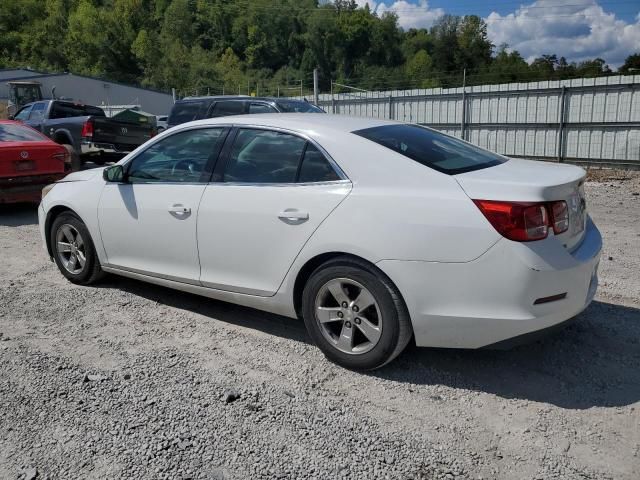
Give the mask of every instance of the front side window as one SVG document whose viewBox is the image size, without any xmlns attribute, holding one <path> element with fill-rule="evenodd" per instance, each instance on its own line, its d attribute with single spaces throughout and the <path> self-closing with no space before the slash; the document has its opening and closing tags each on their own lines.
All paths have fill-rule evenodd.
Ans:
<svg viewBox="0 0 640 480">
<path fill-rule="evenodd" d="M 167 182 L 186 182 L 191 183 L 205 181 L 202 177 L 208 162 L 215 161 L 225 139 L 227 130 L 223 128 L 208 128 L 183 131 L 169 136 L 154 144 L 132 160 L 127 171 L 127 181 L 132 183 Z"/>
<path fill-rule="evenodd" d="M 258 103 L 251 103 L 249 107 L 249 114 L 275 113 L 277 113 L 277 111 L 272 107 L 270 105 Z"/>
<path fill-rule="evenodd" d="M 219 117 L 236 115 L 240 115 L 245 113 L 245 101 L 220 101 L 216 102 L 212 110 L 210 117 Z"/>
<path fill-rule="evenodd" d="M 34 104 L 30 114 L 29 119 L 33 121 L 40 121 L 44 119 L 44 115 L 46 107 L 45 103 L 39 102 L 41 103 L 38 103 Z"/>
<path fill-rule="evenodd" d="M 29 105 L 20 110 L 14 117 L 15 120 L 23 121 L 27 120 L 31 111 L 33 105 Z"/>
<path fill-rule="evenodd" d="M 299 137 L 284 133 L 266 130 L 254 129 L 240 129 L 233 144 L 223 177 L 223 182 L 258 183 L 295 183 L 299 166 L 306 141 Z"/>
<path fill-rule="evenodd" d="M 367 139 L 405 156 L 421 164 L 447 174 L 452 175 L 481 169 L 504 163 L 508 160 L 501 156 L 430 129 L 415 125 L 405 124 L 395 124 L 369 128 L 351 132 Z"/>
</svg>

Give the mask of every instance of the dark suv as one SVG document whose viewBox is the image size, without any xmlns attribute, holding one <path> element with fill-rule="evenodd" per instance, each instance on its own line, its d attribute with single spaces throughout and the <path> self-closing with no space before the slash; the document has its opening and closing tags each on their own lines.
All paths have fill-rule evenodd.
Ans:
<svg viewBox="0 0 640 480">
<path fill-rule="evenodd" d="M 210 96 L 206 97 L 187 97 L 175 102 L 168 119 L 168 128 L 187 122 L 200 119 L 236 115 L 264 113 L 325 113 L 322 109 L 306 101 L 281 98 L 238 96 Z"/>
</svg>

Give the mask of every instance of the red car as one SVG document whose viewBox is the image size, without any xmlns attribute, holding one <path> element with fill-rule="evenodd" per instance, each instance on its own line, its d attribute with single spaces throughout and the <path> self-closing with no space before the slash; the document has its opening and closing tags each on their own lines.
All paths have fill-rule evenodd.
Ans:
<svg viewBox="0 0 640 480">
<path fill-rule="evenodd" d="M 15 121 L 0 120 L 0 203 L 34 202 L 39 203 L 41 196 L 41 191 L 43 187 L 64 177 L 70 170 L 70 159 L 68 151 L 65 147 L 54 142 L 31 127 Z"/>
</svg>

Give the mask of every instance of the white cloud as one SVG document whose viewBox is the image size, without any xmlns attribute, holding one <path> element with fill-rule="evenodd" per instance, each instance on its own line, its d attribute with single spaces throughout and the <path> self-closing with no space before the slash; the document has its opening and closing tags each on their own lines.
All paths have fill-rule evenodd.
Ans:
<svg viewBox="0 0 640 480">
<path fill-rule="evenodd" d="M 427 0 L 419 0 L 418 3 L 413 3 L 406 0 L 396 0 L 395 2 L 388 4 L 384 2 L 378 2 L 371 0 L 356 0 L 359 6 L 369 5 L 370 9 L 380 15 L 386 12 L 392 12 L 398 14 L 398 21 L 401 26 L 406 29 L 413 28 L 428 28 L 432 26 L 435 21 L 446 13 L 442 8 L 431 9 Z"/>
<path fill-rule="evenodd" d="M 560 56 L 564 56 L 570 61 L 578 61 L 598 57 L 604 58 L 613 68 L 619 66 L 629 54 L 640 51 L 640 12 L 636 18 L 636 23 L 628 23 L 607 12 L 594 0 L 571 0 L 570 4 L 562 5 L 562 0 L 538 0 L 531 4 L 520 8 L 514 12 L 503 16 L 493 11 L 486 19 L 490 39 L 497 45 L 507 43 L 511 49 L 518 50 L 528 62 L 541 55 L 554 53 Z"/>
</svg>

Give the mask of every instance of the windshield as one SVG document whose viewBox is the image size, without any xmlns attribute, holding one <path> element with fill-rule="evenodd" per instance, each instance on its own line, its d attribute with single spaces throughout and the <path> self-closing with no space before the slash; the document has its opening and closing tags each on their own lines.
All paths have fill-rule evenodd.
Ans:
<svg viewBox="0 0 640 480">
<path fill-rule="evenodd" d="M 431 129 L 416 125 L 403 124 L 387 125 L 351 132 L 403 155 L 421 164 L 441 172 L 452 175 L 490 167 L 506 162 L 506 158 Z"/>
<path fill-rule="evenodd" d="M 278 100 L 277 105 L 280 111 L 284 113 L 325 113 L 322 109 L 310 103 L 305 101 L 287 100 Z"/>
<path fill-rule="evenodd" d="M 40 142 L 46 140 L 46 138 L 38 132 L 31 128 L 26 126 L 11 124 L 0 124 L 0 142 Z"/>
</svg>

